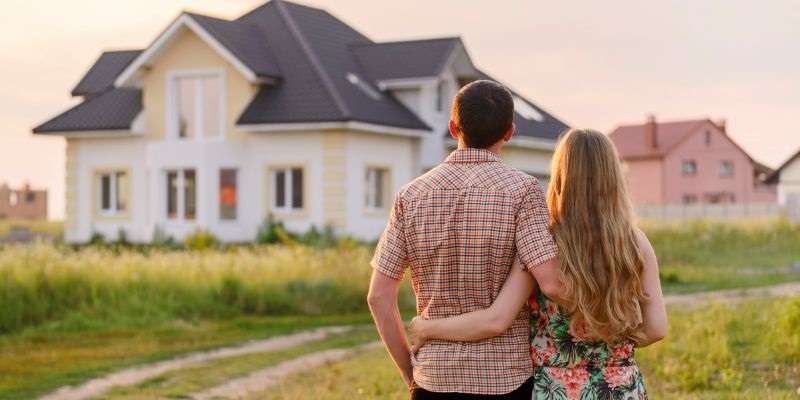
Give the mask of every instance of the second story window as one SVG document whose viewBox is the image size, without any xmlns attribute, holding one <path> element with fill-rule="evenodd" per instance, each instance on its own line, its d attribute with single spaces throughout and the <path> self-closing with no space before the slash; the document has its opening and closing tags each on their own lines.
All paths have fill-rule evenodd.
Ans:
<svg viewBox="0 0 800 400">
<path fill-rule="evenodd" d="M 682 169 L 682 175 L 687 176 L 695 176 L 697 173 L 697 165 L 695 160 L 684 160 L 682 163 L 681 171 Z"/>
<path fill-rule="evenodd" d="M 725 178 L 733 177 L 734 173 L 734 165 L 732 161 L 726 160 L 724 160 L 720 162 L 720 166 L 719 175 L 720 177 Z"/>
<path fill-rule="evenodd" d="M 172 136 L 181 139 L 199 139 L 221 137 L 223 128 L 223 102 L 222 75 L 218 73 L 198 74 L 187 73 L 174 76 L 171 81 L 172 99 L 170 110 L 170 116 Z"/>
<path fill-rule="evenodd" d="M 365 205 L 368 210 L 381 210 L 386 209 L 389 195 L 389 170 L 385 168 L 375 168 L 371 167 L 366 169 L 365 180 L 366 185 L 365 196 Z"/>
<path fill-rule="evenodd" d="M 440 112 L 444 110 L 447 96 L 448 88 L 447 82 L 444 80 L 439 80 L 436 90 L 437 91 L 436 96 L 436 111 Z"/>
</svg>

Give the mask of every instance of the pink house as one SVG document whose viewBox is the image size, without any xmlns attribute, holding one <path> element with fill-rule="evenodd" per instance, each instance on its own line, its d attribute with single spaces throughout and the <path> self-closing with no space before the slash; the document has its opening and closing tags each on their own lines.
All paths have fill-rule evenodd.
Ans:
<svg viewBox="0 0 800 400">
<path fill-rule="evenodd" d="M 662 122 L 658 122 L 651 115 L 644 124 L 619 126 L 610 135 L 623 161 L 631 197 L 636 205 L 655 205 L 709 203 L 772 203 L 776 201 L 776 185 L 765 183 L 765 179 L 772 172 L 769 168 L 755 161 L 736 143 L 727 135 L 725 121 L 715 122 L 708 119 Z"/>
</svg>

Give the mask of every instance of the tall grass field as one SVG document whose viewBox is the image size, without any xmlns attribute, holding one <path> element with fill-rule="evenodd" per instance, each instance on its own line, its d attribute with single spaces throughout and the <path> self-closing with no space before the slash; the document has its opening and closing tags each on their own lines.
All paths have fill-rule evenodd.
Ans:
<svg viewBox="0 0 800 400">
<path fill-rule="evenodd" d="M 307 235 L 304 240 L 278 235 L 276 244 L 227 246 L 200 234 L 184 244 L 136 246 L 125 243 L 74 246 L 61 243 L 0 244 L 0 398 L 33 398 L 60 386 L 74 383 L 129 365 L 168 358 L 178 354 L 325 325 L 370 323 L 365 300 L 371 269 L 372 245 L 345 240 L 327 240 L 324 235 Z M 686 393 L 729 385 L 752 386 L 751 375 L 743 373 L 742 364 L 756 369 L 767 378 L 776 364 L 774 376 L 784 377 L 789 358 L 771 360 L 772 354 L 787 356 L 800 347 L 797 337 L 784 332 L 797 332 L 797 317 L 766 304 L 751 306 L 745 314 L 717 309 L 685 315 L 674 309 L 672 332 L 681 335 L 642 354 L 652 381 L 661 394 L 675 389 Z M 643 224 L 661 263 L 662 281 L 667 293 L 683 293 L 800 281 L 800 226 L 778 220 L 742 223 Z M 401 294 L 401 307 L 406 316 L 413 314 L 414 299 L 407 281 Z M 58 236 L 57 225 L 32 227 Z M 694 371 L 690 376 L 680 377 L 681 365 L 688 365 Z M 718 340 L 725 343 L 717 347 L 708 344 Z M 755 329 L 760 335 L 747 337 Z M 745 364 L 735 360 L 747 356 Z M 384 355 L 372 355 L 372 361 Z"/>
</svg>

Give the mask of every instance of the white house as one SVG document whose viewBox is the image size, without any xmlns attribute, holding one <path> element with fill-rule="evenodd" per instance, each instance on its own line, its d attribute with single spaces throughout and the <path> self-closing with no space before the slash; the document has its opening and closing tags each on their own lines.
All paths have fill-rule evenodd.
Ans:
<svg viewBox="0 0 800 400">
<path fill-rule="evenodd" d="M 288 229 L 301 232 L 313 227 L 332 226 L 337 232 L 365 239 L 377 238 L 385 224 L 392 195 L 398 188 L 441 161 L 454 146 L 446 133 L 451 98 L 459 87 L 475 79 L 490 78 L 474 65 L 460 38 L 452 38 L 376 43 L 325 11 L 281 0 L 273 0 L 232 21 L 188 13 L 181 14 L 144 50 L 104 52 L 71 92 L 83 102 L 33 129 L 35 134 L 64 136 L 67 141 L 65 238 L 72 242 L 87 241 L 95 231 L 113 239 L 122 231 L 133 241 L 147 242 L 159 231 L 178 239 L 193 231 L 206 228 L 226 242 L 252 241 L 261 222 L 270 215 L 285 222 Z M 556 137 L 568 126 L 529 101 L 515 94 L 517 135 L 503 155 L 508 163 L 545 179 Z"/>
<path fill-rule="evenodd" d="M 776 170 L 768 178 L 769 182 L 777 183 L 778 203 L 784 207 L 789 215 L 795 218 L 800 218 L 800 150 L 790 157 Z"/>
</svg>

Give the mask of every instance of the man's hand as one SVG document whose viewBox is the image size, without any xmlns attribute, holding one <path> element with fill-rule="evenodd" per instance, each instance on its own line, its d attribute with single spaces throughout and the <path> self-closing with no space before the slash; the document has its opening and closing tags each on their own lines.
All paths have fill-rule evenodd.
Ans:
<svg viewBox="0 0 800 400">
<path fill-rule="evenodd" d="M 405 332 L 405 328 L 399 310 L 397 300 L 400 282 L 377 271 L 373 272 L 367 301 L 377 329 L 386 347 L 399 370 L 407 386 L 413 388 L 413 371 L 410 358 L 410 350 Z"/>
</svg>

